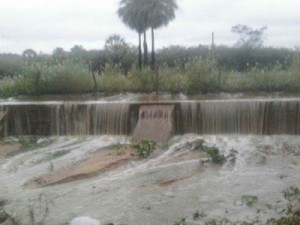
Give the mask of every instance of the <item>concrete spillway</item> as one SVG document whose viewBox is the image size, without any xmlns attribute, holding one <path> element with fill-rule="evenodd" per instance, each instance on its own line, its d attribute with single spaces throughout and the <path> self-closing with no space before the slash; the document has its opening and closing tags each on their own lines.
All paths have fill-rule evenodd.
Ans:
<svg viewBox="0 0 300 225">
<path fill-rule="evenodd" d="M 135 128 L 133 134 L 134 139 L 138 140 L 142 140 L 146 139 L 151 140 L 157 142 L 165 143 L 169 140 L 172 135 L 174 131 L 173 122 L 174 124 L 173 117 L 174 105 L 148 105 L 144 106 L 139 106 L 139 113 L 138 122 Z"/>
<path fill-rule="evenodd" d="M 0 111 L 8 112 L 2 122 L 3 136 L 20 135 L 88 135 L 111 134 L 119 134 L 132 135 L 141 115 L 140 108 L 146 105 L 151 106 L 163 105 L 172 107 L 172 116 L 170 119 L 173 124 L 173 134 L 193 133 L 204 134 L 228 134 L 232 133 L 245 134 L 300 134 L 300 99 L 272 99 L 244 100 L 214 100 L 192 101 L 158 102 L 76 102 L 18 102 L 0 103 Z"/>
</svg>

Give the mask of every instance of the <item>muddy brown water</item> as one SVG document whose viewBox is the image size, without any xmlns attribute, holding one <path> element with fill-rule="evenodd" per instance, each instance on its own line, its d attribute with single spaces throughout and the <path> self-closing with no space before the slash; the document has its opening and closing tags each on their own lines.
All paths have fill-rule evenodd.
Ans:
<svg viewBox="0 0 300 225">
<path fill-rule="evenodd" d="M 103 223 L 126 224 L 131 225 L 150 224 L 157 225 L 162 224 L 171 225 L 184 216 L 191 224 L 203 224 L 207 219 L 226 217 L 236 220 L 256 216 L 257 209 L 265 209 L 265 204 L 274 204 L 278 201 L 284 201 L 282 191 L 291 186 L 300 186 L 300 140 L 298 136 L 281 135 L 269 136 L 245 135 L 207 135 L 203 136 L 192 134 L 181 136 L 176 136 L 171 139 L 168 148 L 159 150 L 153 153 L 152 157 L 146 160 L 130 161 L 118 167 L 92 177 L 71 182 L 34 189 L 24 189 L 24 185 L 28 180 L 49 172 L 49 166 L 52 162 L 54 171 L 65 166 L 84 160 L 104 150 L 109 145 L 128 143 L 130 138 L 126 136 L 55 137 L 42 138 L 38 141 L 41 147 L 5 158 L 0 157 L 0 199 L 8 200 L 5 206 L 6 211 L 13 213 L 25 224 L 29 222 L 28 207 L 33 206 L 37 221 L 40 219 L 44 201 L 40 207 L 39 196 L 45 196 L 49 201 L 49 214 L 45 221 L 47 225 L 65 224 L 77 216 L 88 216 L 98 219 Z M 199 156 L 190 151 L 189 144 L 197 139 L 203 139 L 208 146 L 216 146 L 220 148 L 221 153 L 228 154 L 232 148 L 238 151 L 237 159 L 234 164 L 228 162 L 221 166 L 209 164 L 201 165 L 199 161 Z M 242 201 L 243 195 L 257 196 L 258 202 L 252 207 L 246 206 Z M 205 212 L 207 216 L 198 221 L 193 221 L 192 216 L 195 211 Z M 61 157 L 54 158 L 48 157 L 62 150 L 69 152 Z M 275 215 L 271 213 L 264 214 L 265 218 Z"/>
<path fill-rule="evenodd" d="M 0 200 L 5 199 L 5 210 L 14 215 L 24 224 L 29 224 L 29 208 L 33 208 L 36 223 L 41 220 L 45 207 L 50 209 L 45 221 L 46 225 L 68 224 L 75 216 L 87 216 L 98 219 L 104 224 L 111 222 L 117 225 L 125 224 L 130 225 L 171 225 L 185 217 L 189 224 L 203 225 L 208 219 L 226 217 L 233 220 L 243 220 L 256 217 L 257 210 L 261 210 L 263 219 L 276 216 L 274 212 L 266 209 L 266 205 L 284 201 L 282 190 L 292 186 L 300 187 L 300 97 L 278 93 L 269 95 L 225 94 L 187 97 L 183 95 L 163 95 L 158 98 L 153 95 L 136 95 L 130 94 L 93 99 L 89 96 L 77 97 L 56 96 L 52 99 L 46 97 L 34 99 L 23 98 L 4 100 L 0 102 L 0 111 L 8 110 L 7 118 L 13 118 L 4 123 L 4 134 L 10 140 L 0 143 L 2 151 L 0 155 Z M 158 101 L 162 105 L 174 105 L 173 120 L 175 136 L 171 138 L 168 145 L 157 149 L 149 159 L 142 160 L 128 159 L 124 162 L 99 172 L 92 170 L 94 176 L 79 176 L 66 182 L 61 182 L 36 188 L 25 188 L 24 184 L 41 177 L 74 166 L 79 170 L 82 162 L 87 162 L 84 168 L 90 169 L 88 162 L 94 163 L 98 156 L 108 150 L 117 151 L 115 147 L 124 144 L 130 144 L 131 135 L 139 119 L 139 108 L 145 105 L 152 105 Z M 236 163 L 227 162 L 223 165 L 203 164 L 201 159 L 206 156 L 190 151 L 192 142 L 202 138 L 208 146 L 217 146 L 222 154 L 229 155 L 231 148 L 237 151 Z M 38 147 L 25 149 L 18 144 L 18 140 L 10 135 L 44 134 L 48 136 L 38 138 Z M 252 207 L 247 206 L 243 200 L 243 196 L 256 196 L 258 200 Z M 196 222 L 192 217 L 196 211 L 203 212 L 207 215 Z"/>
</svg>

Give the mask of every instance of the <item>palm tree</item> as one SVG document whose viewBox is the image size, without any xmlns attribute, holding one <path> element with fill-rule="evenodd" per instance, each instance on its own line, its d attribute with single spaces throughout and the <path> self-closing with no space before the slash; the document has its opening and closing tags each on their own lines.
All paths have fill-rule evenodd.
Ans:
<svg viewBox="0 0 300 225">
<path fill-rule="evenodd" d="M 175 12 L 178 7 L 176 0 L 121 0 L 120 7 L 118 11 L 118 15 L 122 18 L 123 22 L 131 28 L 137 31 L 139 35 L 139 65 L 141 69 L 142 56 L 141 55 L 141 34 L 144 33 L 144 63 L 147 64 L 148 51 L 146 37 L 146 30 L 151 27 L 152 45 L 152 69 L 155 65 L 155 51 L 154 34 L 154 30 L 162 26 L 167 26 L 175 17 Z"/>
<path fill-rule="evenodd" d="M 163 26 L 168 26 L 169 22 L 175 19 L 175 12 L 178 7 L 176 0 L 146 0 L 147 4 L 145 7 L 148 12 L 149 27 L 151 28 L 152 46 L 152 51 L 151 64 L 153 69 L 156 61 L 155 56 L 155 49 L 154 34 L 154 30 L 159 28 Z"/>
<path fill-rule="evenodd" d="M 139 39 L 139 43 L 138 50 L 139 48 L 138 59 L 139 69 L 141 69 L 142 63 L 142 57 L 141 36 L 143 32 L 145 37 L 145 31 L 147 27 L 145 23 L 146 18 L 142 10 L 143 1 L 139 0 L 121 0 L 119 9 L 118 10 L 118 14 L 119 16 L 128 27 L 138 32 Z M 144 48 L 145 46 L 145 39 L 144 41 Z"/>
</svg>

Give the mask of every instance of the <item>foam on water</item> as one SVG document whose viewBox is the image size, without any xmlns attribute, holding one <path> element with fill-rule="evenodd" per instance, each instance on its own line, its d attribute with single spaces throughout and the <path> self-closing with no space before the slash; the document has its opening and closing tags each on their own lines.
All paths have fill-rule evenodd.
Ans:
<svg viewBox="0 0 300 225">
<path fill-rule="evenodd" d="M 56 204 L 51 206 L 49 215 L 46 220 L 47 225 L 64 224 L 79 215 L 88 215 L 105 223 L 138 225 L 143 224 L 168 224 L 173 225 L 176 220 L 181 217 L 191 218 L 194 211 L 203 211 L 208 214 L 207 218 L 223 217 L 226 210 L 228 218 L 243 219 L 247 216 L 255 216 L 257 208 L 263 208 L 265 204 L 271 204 L 279 200 L 283 201 L 282 190 L 292 185 L 300 186 L 300 140 L 298 136 L 283 135 L 279 136 L 231 135 L 214 135 L 202 136 L 189 134 L 171 139 L 168 149 L 158 151 L 149 159 L 131 162 L 114 170 L 106 172 L 95 177 L 70 183 L 31 190 L 23 190 L 23 184 L 33 177 L 48 172 L 49 162 L 44 161 L 45 157 L 58 151 L 67 150 L 68 154 L 53 160 L 54 167 L 58 168 L 71 163 L 86 159 L 103 147 L 115 144 L 128 142 L 128 138 L 123 136 L 98 136 L 82 138 L 78 137 L 67 137 L 51 138 L 44 146 L 32 151 L 10 157 L 6 159 L 0 159 L 0 197 L 10 201 L 6 208 L 10 212 L 15 211 L 17 216 L 26 222 L 28 218 L 28 201 L 37 203 L 40 195 L 44 194 Z M 180 160 L 174 160 L 185 154 L 189 154 L 190 150 L 187 144 L 199 139 L 204 139 L 206 145 L 220 148 L 221 153 L 228 154 L 232 148 L 238 151 L 237 158 L 235 164 L 228 162 L 222 166 L 207 165 L 202 168 L 199 162 L 199 158 L 184 158 Z M 259 200 L 256 207 L 250 209 L 241 205 L 241 198 L 244 194 L 257 196 Z M 185 178 L 166 186 L 158 185 L 181 177 Z"/>
<path fill-rule="evenodd" d="M 101 225 L 100 222 L 100 221 L 93 219 L 89 217 L 78 217 L 74 218 L 71 222 L 70 225 Z"/>
</svg>

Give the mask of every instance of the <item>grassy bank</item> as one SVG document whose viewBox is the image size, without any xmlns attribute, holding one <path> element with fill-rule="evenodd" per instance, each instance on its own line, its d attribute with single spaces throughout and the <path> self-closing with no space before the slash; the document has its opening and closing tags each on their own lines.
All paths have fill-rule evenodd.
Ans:
<svg viewBox="0 0 300 225">
<path fill-rule="evenodd" d="M 182 68 L 162 66 L 158 69 L 159 87 L 159 91 L 164 92 L 191 94 L 213 92 L 251 92 L 262 91 L 271 92 L 275 91 L 296 92 L 300 91 L 300 58 L 295 58 L 289 67 L 285 68 L 279 64 L 270 68 L 252 67 L 248 71 L 241 72 L 221 68 L 213 61 L 205 59 L 195 59 L 191 60 Z M 94 91 L 95 84 L 92 74 L 89 69 L 85 64 L 70 62 L 65 62 L 64 64 L 52 65 L 26 65 L 22 70 L 19 75 L 12 77 L 5 77 L 0 80 L 0 93 L 1 97 L 8 97 L 22 95 L 69 94 L 80 93 L 90 93 Z M 139 92 L 152 92 L 156 90 L 156 77 L 157 73 L 150 70 L 150 68 L 146 68 L 141 71 L 135 68 L 131 69 L 127 75 L 125 76 L 118 67 L 112 67 L 108 66 L 99 74 L 95 74 L 95 78 L 97 85 L 97 92 L 109 94 L 128 92 L 136 93 Z"/>
</svg>

